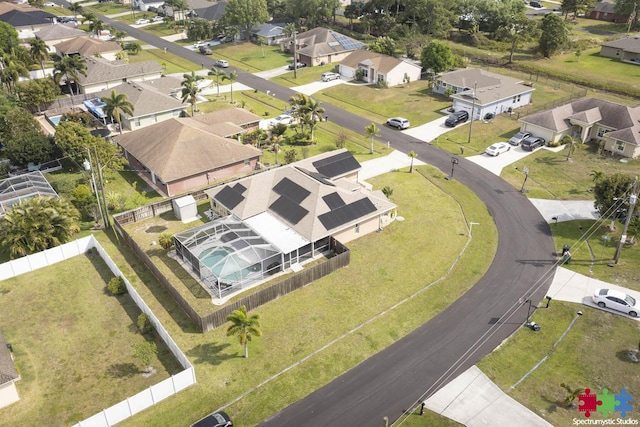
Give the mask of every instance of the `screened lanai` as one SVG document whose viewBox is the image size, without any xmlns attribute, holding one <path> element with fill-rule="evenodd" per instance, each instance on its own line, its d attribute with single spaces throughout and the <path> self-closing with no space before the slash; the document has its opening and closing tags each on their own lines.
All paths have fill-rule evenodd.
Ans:
<svg viewBox="0 0 640 427">
<path fill-rule="evenodd" d="M 174 235 L 176 253 L 197 275 L 215 298 L 222 298 L 234 292 L 241 290 L 273 273 L 281 271 L 281 252 L 233 215 L 229 215 L 198 227 Z"/>
<path fill-rule="evenodd" d="M 23 200 L 40 196 L 44 197 L 48 196 L 57 197 L 57 194 L 40 171 L 37 171 L 13 177 L 0 181 L 0 216 L 4 215 L 13 205 Z"/>
</svg>

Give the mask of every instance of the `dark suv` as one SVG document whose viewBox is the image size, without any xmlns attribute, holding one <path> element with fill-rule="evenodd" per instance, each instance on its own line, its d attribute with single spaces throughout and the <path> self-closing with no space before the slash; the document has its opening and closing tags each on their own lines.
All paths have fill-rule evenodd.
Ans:
<svg viewBox="0 0 640 427">
<path fill-rule="evenodd" d="M 447 118 L 445 122 L 445 126 L 450 127 L 455 127 L 457 124 L 466 122 L 469 118 L 469 116 L 468 112 L 463 110 L 463 111 L 454 112 Z"/>
<path fill-rule="evenodd" d="M 529 151 L 533 151 L 537 148 L 541 147 L 545 145 L 545 141 L 543 138 L 532 136 L 530 136 L 526 138 L 521 142 L 521 148 L 524 150 Z"/>
</svg>

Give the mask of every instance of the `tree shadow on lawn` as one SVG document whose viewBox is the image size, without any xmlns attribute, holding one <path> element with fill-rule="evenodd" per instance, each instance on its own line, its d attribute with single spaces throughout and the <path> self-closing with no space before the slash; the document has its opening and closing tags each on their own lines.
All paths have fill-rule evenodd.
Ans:
<svg viewBox="0 0 640 427">
<path fill-rule="evenodd" d="M 137 366 L 133 363 L 117 363 L 110 365 L 107 369 L 107 374 L 115 378 L 129 378 L 134 376 L 140 372 Z"/>
<path fill-rule="evenodd" d="M 213 366 L 218 365 L 223 361 L 244 356 L 241 351 L 242 355 L 234 354 L 222 353 L 231 345 L 227 343 L 223 344 L 205 343 L 207 344 L 199 344 L 185 353 L 192 358 L 194 364 L 202 364 L 206 363 Z"/>
<path fill-rule="evenodd" d="M 562 408 L 562 403 L 558 399 L 550 398 L 544 395 L 541 396 L 541 397 L 543 401 L 547 403 L 548 405 L 546 408 L 546 412 L 550 414 L 554 413 L 559 409 L 557 408 Z"/>
<path fill-rule="evenodd" d="M 534 159 L 534 163 L 539 164 L 543 164 L 551 166 L 556 166 L 554 165 L 566 163 L 566 156 L 559 156 L 556 154 L 552 154 L 554 155 L 548 154 L 550 155 L 543 155 L 538 157 Z"/>
</svg>

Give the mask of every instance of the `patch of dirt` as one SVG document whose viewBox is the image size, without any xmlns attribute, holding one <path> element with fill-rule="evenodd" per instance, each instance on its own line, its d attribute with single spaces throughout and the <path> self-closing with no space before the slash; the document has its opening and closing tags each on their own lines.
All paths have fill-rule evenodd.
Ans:
<svg viewBox="0 0 640 427">
<path fill-rule="evenodd" d="M 150 233 L 148 234 L 155 233 L 161 233 L 167 230 L 168 229 L 166 226 L 154 225 L 155 226 L 151 226 L 145 229 L 145 233 Z"/>
</svg>

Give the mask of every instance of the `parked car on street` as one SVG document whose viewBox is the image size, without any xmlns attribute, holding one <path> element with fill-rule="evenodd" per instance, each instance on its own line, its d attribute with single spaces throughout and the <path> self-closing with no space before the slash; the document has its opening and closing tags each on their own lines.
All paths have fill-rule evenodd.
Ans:
<svg viewBox="0 0 640 427">
<path fill-rule="evenodd" d="M 545 145 L 545 140 L 542 138 L 533 136 L 529 136 L 522 141 L 521 146 L 523 150 L 529 151 L 533 151 L 536 149 Z"/>
<path fill-rule="evenodd" d="M 510 145 L 505 142 L 501 142 L 494 144 L 489 147 L 485 150 L 485 153 L 491 156 L 497 156 L 502 153 L 506 152 L 510 150 Z"/>
<path fill-rule="evenodd" d="M 520 145 L 524 139 L 532 135 L 528 132 L 519 131 L 513 136 L 509 139 L 509 144 L 516 146 Z"/>
<path fill-rule="evenodd" d="M 592 298 L 593 302 L 602 308 L 609 308 L 626 313 L 633 317 L 637 317 L 640 311 L 640 307 L 635 299 L 627 294 L 616 290 L 601 288 L 596 289 Z"/>
<path fill-rule="evenodd" d="M 388 126 L 398 128 L 396 129 L 401 130 L 409 128 L 410 124 L 409 120 L 405 118 L 401 117 L 395 117 L 387 120 L 387 122 L 386 122 Z"/>
<path fill-rule="evenodd" d="M 537 1 L 530 1 L 529 4 L 532 7 L 537 8 L 541 8 L 543 7 L 542 4 Z"/>
<path fill-rule="evenodd" d="M 469 114 L 467 111 L 463 110 L 461 111 L 455 112 L 453 113 L 447 118 L 445 122 L 445 126 L 450 127 L 454 127 L 460 123 L 462 123 L 466 122 L 469 118 Z"/>
<path fill-rule="evenodd" d="M 321 79 L 324 82 L 326 82 L 339 79 L 341 78 L 341 75 L 339 73 L 331 72 L 327 72 L 322 74 Z"/>
<path fill-rule="evenodd" d="M 214 64 L 217 67 L 224 68 L 228 68 L 229 66 L 229 65 L 228 61 L 224 60 L 216 60 Z"/>
<path fill-rule="evenodd" d="M 138 25 L 147 24 L 151 22 L 147 19 L 139 19 L 135 21 L 135 24 Z"/>
<path fill-rule="evenodd" d="M 288 66 L 289 71 L 290 70 L 294 70 L 294 68 L 299 69 L 307 66 L 305 65 L 307 64 L 300 62 L 296 62 L 298 63 L 293 63 Z"/>
<path fill-rule="evenodd" d="M 209 55 L 213 54 L 213 51 L 207 46 L 200 46 L 198 49 L 200 53 L 204 54 L 205 55 Z"/>
<path fill-rule="evenodd" d="M 219 411 L 209 415 L 202 419 L 191 425 L 191 427 L 229 427 L 233 426 L 233 423 L 229 416 L 223 411 Z"/>
</svg>

